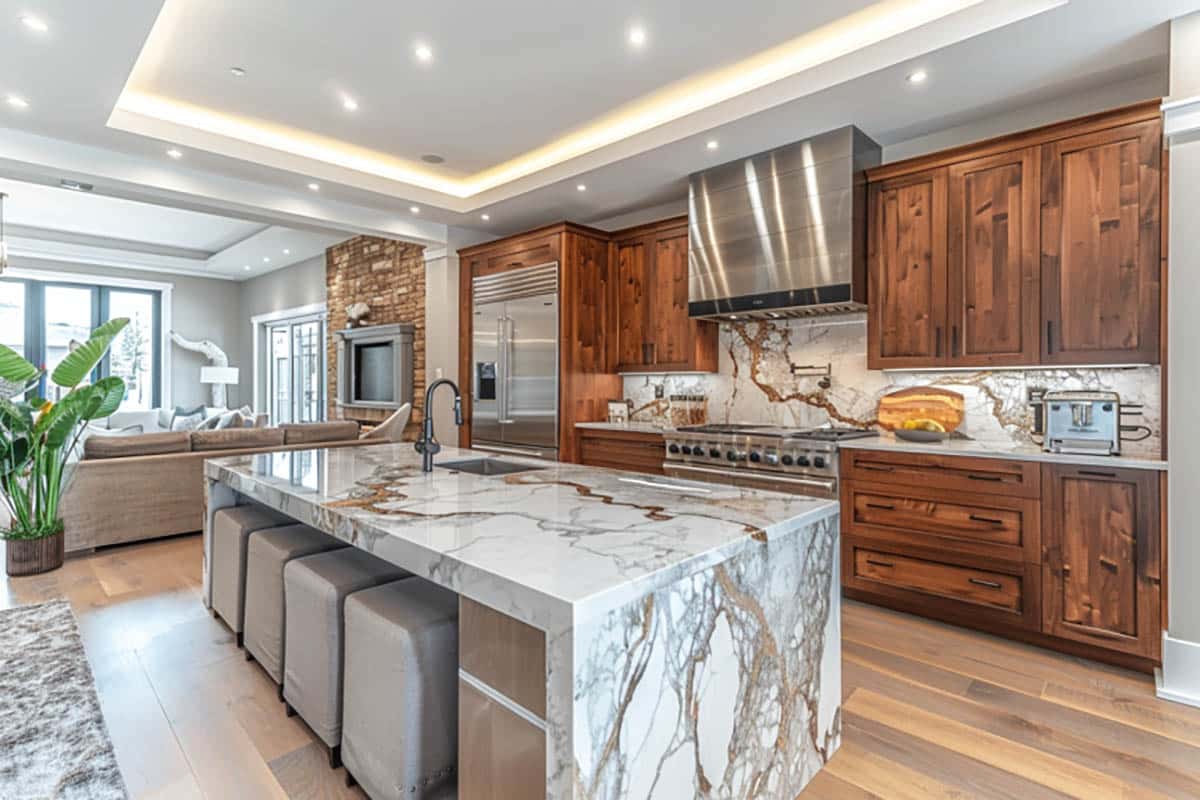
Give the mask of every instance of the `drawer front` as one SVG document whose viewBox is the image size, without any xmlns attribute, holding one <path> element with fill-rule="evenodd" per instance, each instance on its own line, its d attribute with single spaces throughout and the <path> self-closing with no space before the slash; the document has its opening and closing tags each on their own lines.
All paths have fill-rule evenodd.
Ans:
<svg viewBox="0 0 1200 800">
<path fill-rule="evenodd" d="M 950 489 L 972 493 L 993 494 L 1034 499 L 1040 498 L 1040 472 L 1038 463 L 998 459 L 847 449 L 841 453 L 841 475 L 844 480 L 867 481 L 930 488 Z"/>
<path fill-rule="evenodd" d="M 650 474 L 663 474 L 663 464 L 665 456 L 665 445 L 663 437 L 657 434 L 640 434 L 636 432 L 610 432 L 585 429 L 579 434 L 579 445 L 580 463 L 590 466 L 623 470 L 633 470 Z"/>
<path fill-rule="evenodd" d="M 907 490 L 900 492 L 890 485 L 850 483 L 842 485 L 844 529 L 848 532 L 886 538 L 900 543 L 943 548 L 963 553 L 1014 561 L 1040 562 L 1040 508 L 1037 501 L 993 495 L 940 491 Z"/>
<path fill-rule="evenodd" d="M 910 610 L 953 620 L 956 616 L 974 623 L 984 621 L 1036 630 L 1040 628 L 1038 565 L 1028 564 L 1017 565 L 1012 573 L 903 555 L 887 550 L 885 544 L 853 537 L 847 540 L 846 554 L 847 586 L 895 601 Z"/>
</svg>

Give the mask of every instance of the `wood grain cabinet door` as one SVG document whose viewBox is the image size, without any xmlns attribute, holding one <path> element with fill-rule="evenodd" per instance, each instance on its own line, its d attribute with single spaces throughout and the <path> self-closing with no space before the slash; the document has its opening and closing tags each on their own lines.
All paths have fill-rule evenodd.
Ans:
<svg viewBox="0 0 1200 800">
<path fill-rule="evenodd" d="M 675 230 L 663 232 L 654 238 L 654 287 L 650 312 L 654 332 L 653 341 L 656 363 L 661 366 L 689 369 L 692 359 L 694 322 L 688 318 L 688 235 L 686 226 Z"/>
<path fill-rule="evenodd" d="M 1157 473 L 1143 470 L 1126 470 L 1056 465 L 1043 467 L 1043 633 L 1132 654 L 1158 659 L 1161 637 L 1161 557 Z"/>
<path fill-rule="evenodd" d="M 1039 352 L 1038 210 L 1039 166 L 1037 147 L 956 163 L 949 168 L 948 201 L 949 359 L 956 366 L 1025 365 L 1037 363 Z"/>
<path fill-rule="evenodd" d="M 651 342 L 650 295 L 653 290 L 651 275 L 653 252 L 653 241 L 649 236 L 617 243 L 617 371 L 632 371 L 653 364 L 653 348 Z"/>
<path fill-rule="evenodd" d="M 1162 142 L 1161 121 L 1153 120 L 1060 140 L 1042 146 L 1042 199 L 1041 250 L 1043 293 L 1043 360 L 1048 363 L 1155 363 L 1159 361 L 1161 178 Z"/>
<path fill-rule="evenodd" d="M 947 169 L 934 170 L 871 184 L 868 259 L 868 360 L 870 369 L 936 366 L 946 363 L 947 245 Z"/>
</svg>

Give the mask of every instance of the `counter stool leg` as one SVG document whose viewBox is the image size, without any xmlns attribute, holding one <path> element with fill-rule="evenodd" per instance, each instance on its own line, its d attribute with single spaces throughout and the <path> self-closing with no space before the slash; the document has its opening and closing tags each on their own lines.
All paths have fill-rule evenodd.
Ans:
<svg viewBox="0 0 1200 800">
<path fill-rule="evenodd" d="M 285 702 L 285 713 L 288 718 L 292 717 L 296 715 L 295 709 L 289 704 Z"/>
<path fill-rule="evenodd" d="M 357 781 L 348 769 L 346 769 L 345 774 L 345 784 L 346 788 L 352 788 L 357 785 Z"/>
<path fill-rule="evenodd" d="M 336 769 L 342 766 L 341 751 L 341 744 L 328 748 L 329 765 L 331 769 Z"/>
</svg>

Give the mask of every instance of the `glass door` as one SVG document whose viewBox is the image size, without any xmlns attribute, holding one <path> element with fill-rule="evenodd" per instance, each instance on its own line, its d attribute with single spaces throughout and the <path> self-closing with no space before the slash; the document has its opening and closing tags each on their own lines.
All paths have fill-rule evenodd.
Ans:
<svg viewBox="0 0 1200 800">
<path fill-rule="evenodd" d="M 267 395 L 272 424 L 310 422 L 323 421 L 326 415 L 325 366 L 325 321 L 319 317 L 271 323 L 265 326 L 266 341 Z"/>
<path fill-rule="evenodd" d="M 44 345 L 43 365 L 49 375 L 70 350 L 73 342 L 82 343 L 87 342 L 98 316 L 98 293 L 94 288 L 62 285 L 47 285 L 44 289 L 44 320 L 42 333 Z M 64 392 L 61 388 L 43 379 L 47 399 L 57 401 Z"/>
</svg>

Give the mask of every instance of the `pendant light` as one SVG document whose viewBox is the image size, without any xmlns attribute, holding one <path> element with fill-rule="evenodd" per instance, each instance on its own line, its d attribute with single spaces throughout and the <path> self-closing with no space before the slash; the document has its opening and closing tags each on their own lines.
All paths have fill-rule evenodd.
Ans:
<svg viewBox="0 0 1200 800">
<path fill-rule="evenodd" d="M 0 273 L 3 273 L 8 266 L 8 246 L 4 234 L 4 200 L 9 196 L 0 191 Z"/>
</svg>

